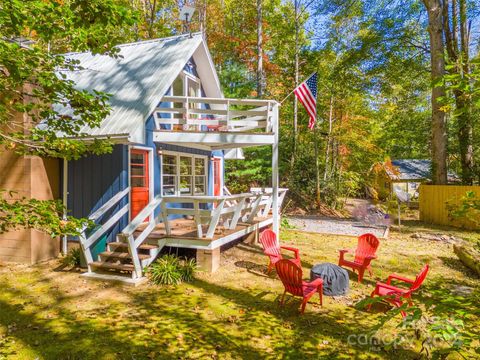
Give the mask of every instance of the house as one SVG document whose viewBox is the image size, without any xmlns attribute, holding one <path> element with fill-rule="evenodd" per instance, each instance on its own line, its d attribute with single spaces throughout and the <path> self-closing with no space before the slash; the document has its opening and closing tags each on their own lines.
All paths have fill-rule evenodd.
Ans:
<svg viewBox="0 0 480 360">
<path fill-rule="evenodd" d="M 81 89 L 104 91 L 110 94 L 111 113 L 98 128 L 82 128 L 83 140 L 108 139 L 114 143 L 112 152 L 104 155 L 90 155 L 74 161 L 57 160 L 58 184 L 54 185 L 73 216 L 88 217 L 98 225 L 93 229 L 83 229 L 79 241 L 88 266 L 87 277 L 114 279 L 135 283 L 143 278 L 144 270 L 158 255 L 163 247 L 195 249 L 199 266 L 209 271 L 215 271 L 219 265 L 221 247 L 250 234 L 256 234 L 262 228 L 270 226 L 278 233 L 279 227 L 279 210 L 286 191 L 278 188 L 278 102 L 271 100 L 243 99 L 227 99 L 223 97 L 216 71 L 202 34 L 189 34 L 166 38 L 119 45 L 119 57 L 115 58 L 87 53 L 69 53 L 65 57 L 79 61 L 83 69 L 78 71 L 60 70 Z M 272 182 L 269 188 L 256 188 L 247 193 L 230 195 L 224 182 L 224 164 L 226 152 L 230 158 L 242 157 L 242 147 L 272 145 Z M 63 250 L 69 239 L 63 238 Z"/>
<path fill-rule="evenodd" d="M 373 176 L 373 186 L 378 195 L 379 199 L 387 199 L 393 192 L 395 188 L 409 194 L 413 198 L 418 197 L 418 189 L 421 183 L 431 182 L 431 160 L 421 159 L 400 159 L 374 164 L 371 169 Z M 453 173 L 449 171 L 448 178 L 448 182 L 458 182 L 458 177 Z"/>
</svg>

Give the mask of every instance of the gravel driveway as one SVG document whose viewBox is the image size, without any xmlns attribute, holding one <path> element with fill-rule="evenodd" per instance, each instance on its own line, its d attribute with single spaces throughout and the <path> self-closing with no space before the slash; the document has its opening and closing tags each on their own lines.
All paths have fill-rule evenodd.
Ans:
<svg viewBox="0 0 480 360">
<path fill-rule="evenodd" d="M 289 223 L 299 230 L 309 232 L 329 234 L 344 235 L 358 236 L 365 233 L 371 233 L 380 238 L 386 238 L 388 235 L 388 226 L 374 226 L 362 223 L 353 219 L 341 219 L 313 216 L 287 216 Z"/>
</svg>

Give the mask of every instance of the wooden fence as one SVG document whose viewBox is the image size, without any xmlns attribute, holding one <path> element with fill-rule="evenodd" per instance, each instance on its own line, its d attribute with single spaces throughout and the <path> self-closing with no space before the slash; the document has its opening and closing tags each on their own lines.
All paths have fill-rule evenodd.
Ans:
<svg viewBox="0 0 480 360">
<path fill-rule="evenodd" d="M 465 195 L 467 191 L 474 191 L 480 199 L 480 186 L 438 185 L 426 185 L 422 184 L 420 187 L 419 198 L 420 220 L 429 223 L 441 225 L 446 225 L 471 229 L 479 229 L 480 227 L 467 219 L 453 219 L 449 216 L 449 212 L 447 208 L 447 203 L 452 205 L 459 204 L 461 198 Z"/>
</svg>

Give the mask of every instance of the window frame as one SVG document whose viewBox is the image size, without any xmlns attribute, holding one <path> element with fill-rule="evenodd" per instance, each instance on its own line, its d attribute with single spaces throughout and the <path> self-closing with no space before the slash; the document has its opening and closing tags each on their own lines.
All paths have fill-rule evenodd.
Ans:
<svg viewBox="0 0 480 360">
<path fill-rule="evenodd" d="M 170 88 L 170 96 L 176 96 L 191 97 L 188 93 L 188 82 L 191 81 L 197 84 L 198 88 L 198 92 L 194 97 L 202 97 L 201 84 L 201 80 L 196 75 L 191 74 L 184 70 L 182 70 L 175 79 Z M 175 95 L 173 89 L 173 83 L 180 77 L 182 81 L 182 95 Z M 180 129 L 180 125 L 172 125 L 172 130 L 176 130 L 178 131 L 185 130 L 189 130 L 185 128 Z M 171 113 L 170 116 L 171 119 L 175 118 L 175 114 Z M 194 104 L 195 107 L 199 107 L 199 104 Z M 188 125 L 184 125 L 184 127 L 186 126 Z"/>
<path fill-rule="evenodd" d="M 163 197 L 174 196 L 206 196 L 208 193 L 208 161 L 209 157 L 204 155 L 191 154 L 182 152 L 168 151 L 163 151 L 161 157 L 161 193 Z M 164 174 L 164 156 L 175 156 L 175 174 Z M 174 179 L 174 194 L 164 194 L 164 176 L 173 177 Z M 190 168 L 190 174 L 181 174 L 180 158 L 189 158 L 191 163 Z M 190 193 L 181 193 L 181 177 L 190 177 Z M 197 158 L 203 160 L 204 168 L 204 175 L 196 175 L 196 162 Z M 203 177 L 203 181 L 204 193 L 195 192 L 196 181 L 199 177 Z"/>
</svg>

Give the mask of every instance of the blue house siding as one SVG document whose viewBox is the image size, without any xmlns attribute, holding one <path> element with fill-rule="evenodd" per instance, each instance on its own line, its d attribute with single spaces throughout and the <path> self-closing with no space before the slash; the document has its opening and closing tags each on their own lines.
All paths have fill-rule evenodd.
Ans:
<svg viewBox="0 0 480 360">
<path fill-rule="evenodd" d="M 115 195 L 129 185 L 129 168 L 128 159 L 129 145 L 115 145 L 112 153 L 98 156 L 93 155 L 74 161 L 69 162 L 68 171 L 68 199 L 67 206 L 72 216 L 79 217 L 87 217 Z M 161 157 L 157 153 L 158 148 L 168 151 L 199 155 L 208 156 L 207 183 L 207 195 L 213 195 L 213 168 L 211 158 L 213 156 L 223 158 L 223 151 L 211 151 L 166 144 L 154 144 L 153 137 L 155 126 L 154 115 L 150 115 L 145 124 L 145 143 L 132 144 L 153 149 L 153 162 L 150 166 L 150 171 L 153 171 L 153 192 L 154 196 L 161 194 L 161 178 L 162 174 Z M 113 241 L 116 234 L 128 224 L 128 215 L 125 215 L 113 229 L 109 232 L 107 241 Z M 198 77 L 195 62 L 191 59 L 185 66 L 183 70 Z M 127 204 L 128 200 L 126 197 L 112 212 L 117 210 Z M 169 204 L 176 207 L 189 206 L 188 204 Z M 159 103 L 159 107 L 171 105 L 166 103 Z M 107 219 L 110 214 L 105 214 L 103 222 Z M 170 114 L 162 114 L 162 117 L 170 117 Z M 202 96 L 206 96 L 202 87 L 201 88 Z M 170 125 L 165 125 L 164 129 L 169 129 Z M 161 209 L 156 209 L 156 216 Z M 222 184 L 224 174 L 222 172 Z M 167 94 L 171 93 L 169 88 Z M 222 159 L 222 170 L 224 168 Z"/>
<path fill-rule="evenodd" d="M 222 170 L 223 168 L 223 151 L 218 150 L 213 152 L 200 149 L 186 147 L 175 145 L 159 143 L 155 144 L 153 140 L 153 134 L 155 130 L 155 122 L 153 116 L 150 116 L 146 123 L 146 142 L 145 146 L 150 147 L 154 149 L 154 162 L 153 166 L 154 176 L 154 191 L 155 195 L 161 194 L 161 188 L 160 188 L 162 172 L 161 167 L 161 158 L 156 151 L 157 147 L 163 150 L 204 156 L 208 157 L 207 182 L 207 195 L 213 195 L 213 170 L 212 161 L 209 159 L 213 156 L 222 158 Z M 169 204 L 170 207 L 175 207 L 179 208 L 184 207 L 191 207 L 187 204 Z M 170 218 L 179 218 L 181 215 Z M 224 174 L 222 171 L 222 184 Z M 158 209 L 155 215 L 158 215 Z"/>
<path fill-rule="evenodd" d="M 116 194 L 120 191 L 128 187 L 128 147 L 125 145 L 115 145 L 113 149 L 112 153 L 99 156 L 93 155 L 73 161 L 70 161 L 68 165 L 68 197 L 67 206 L 70 211 L 70 215 L 77 217 L 87 217 L 104 204 Z M 108 241 L 114 241 L 115 235 L 128 224 L 128 215 L 125 215 L 112 229 L 108 234 Z M 129 202 L 125 197 L 110 213 L 114 212 Z M 103 222 L 111 215 L 108 213 L 104 215 Z"/>
</svg>

